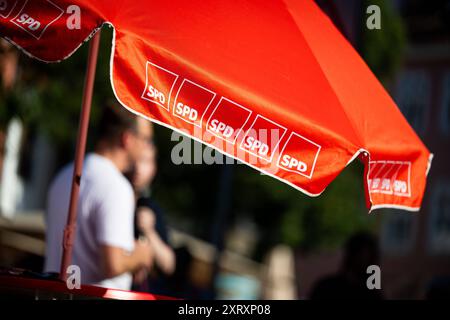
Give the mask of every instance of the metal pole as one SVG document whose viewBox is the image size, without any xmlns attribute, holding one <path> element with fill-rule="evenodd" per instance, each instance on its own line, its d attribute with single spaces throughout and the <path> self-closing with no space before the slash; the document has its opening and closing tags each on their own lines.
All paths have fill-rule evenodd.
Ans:
<svg viewBox="0 0 450 320">
<path fill-rule="evenodd" d="M 84 88 L 83 93 L 81 112 L 80 117 L 75 155 L 70 201 L 66 226 L 64 230 L 63 241 L 63 253 L 61 261 L 60 273 L 59 278 L 65 282 L 67 276 L 66 271 L 71 262 L 72 250 L 75 235 L 77 216 L 77 209 L 82 170 L 85 153 L 86 144 L 89 121 L 95 76 L 98 53 L 100 38 L 100 29 L 93 37 L 90 42 Z"/>
<path fill-rule="evenodd" d="M 212 243 L 216 249 L 212 267 L 211 292 L 213 292 L 213 298 L 216 298 L 215 286 L 215 282 L 220 270 L 219 262 L 224 246 L 224 239 L 230 217 L 230 211 L 232 200 L 232 186 L 234 164 L 229 164 L 227 162 L 221 166 L 219 185 L 219 189 L 217 195 L 217 199 L 211 238 Z"/>
</svg>

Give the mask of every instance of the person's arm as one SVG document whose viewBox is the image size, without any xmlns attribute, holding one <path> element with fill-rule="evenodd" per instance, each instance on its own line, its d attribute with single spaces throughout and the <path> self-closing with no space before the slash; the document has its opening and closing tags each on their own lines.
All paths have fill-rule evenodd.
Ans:
<svg viewBox="0 0 450 320">
<path fill-rule="evenodd" d="M 132 273 L 142 268 L 150 268 L 153 262 L 152 255 L 152 250 L 148 242 L 138 241 L 134 241 L 134 218 L 135 200 L 133 191 L 131 185 L 123 183 L 111 183 L 99 197 L 99 204 L 95 213 L 96 221 L 96 237 L 100 247 L 98 266 L 106 279 L 115 277 L 125 273 Z"/>
<path fill-rule="evenodd" d="M 156 263 L 164 274 L 170 275 L 174 272 L 175 268 L 175 255 L 171 247 L 168 246 L 159 236 L 157 232 L 153 228 L 153 231 L 145 234 L 145 236 L 149 239 L 150 245 L 154 254 L 155 263 Z"/>
<path fill-rule="evenodd" d="M 150 268 L 153 262 L 152 255 L 152 249 L 148 242 L 136 241 L 135 249 L 129 254 L 121 248 L 107 245 L 101 245 L 101 265 L 105 278 L 112 278 L 125 273 L 134 273 L 143 268 Z"/>
<path fill-rule="evenodd" d="M 148 239 L 154 255 L 154 260 L 163 273 L 169 275 L 173 273 L 175 269 L 175 255 L 171 247 L 166 244 L 161 238 L 156 230 L 155 225 L 155 215 L 153 211 L 148 208 L 142 207 L 138 209 L 138 224 L 140 229 L 144 236 Z"/>
</svg>

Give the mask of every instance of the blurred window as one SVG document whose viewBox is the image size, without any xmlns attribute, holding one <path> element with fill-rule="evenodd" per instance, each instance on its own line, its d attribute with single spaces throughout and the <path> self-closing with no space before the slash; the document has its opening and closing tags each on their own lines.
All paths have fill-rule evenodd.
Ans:
<svg viewBox="0 0 450 320">
<path fill-rule="evenodd" d="M 396 101 L 403 114 L 411 125 L 419 135 L 422 135 L 425 131 L 426 116 L 428 115 L 427 111 L 430 106 L 430 78 L 424 70 L 406 70 L 399 75 L 398 85 L 396 95 Z"/>
<path fill-rule="evenodd" d="M 429 248 L 432 254 L 446 254 L 450 253 L 450 181 L 439 181 L 432 186 L 432 191 L 430 200 L 431 202 L 431 214 L 429 220 L 428 230 Z"/>
<path fill-rule="evenodd" d="M 444 77 L 442 83 L 442 101 L 440 123 L 441 121 L 441 128 L 444 134 L 449 135 L 450 133 L 450 72 L 447 72 Z"/>
<path fill-rule="evenodd" d="M 381 248 L 384 253 L 395 255 L 403 255 L 408 254 L 413 247 L 416 233 L 417 217 L 416 215 L 409 212 L 405 212 L 400 210 L 388 209 L 383 212 L 383 220 L 381 236 Z"/>
</svg>

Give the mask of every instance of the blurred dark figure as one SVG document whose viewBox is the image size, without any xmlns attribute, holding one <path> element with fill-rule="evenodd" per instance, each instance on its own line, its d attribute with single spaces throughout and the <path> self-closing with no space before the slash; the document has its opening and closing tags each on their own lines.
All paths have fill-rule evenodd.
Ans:
<svg viewBox="0 0 450 320">
<path fill-rule="evenodd" d="M 168 295 L 168 290 L 167 277 L 173 273 L 175 268 L 175 254 L 169 243 L 168 232 L 164 217 L 163 211 L 151 197 L 151 186 L 157 171 L 156 156 L 157 150 L 153 143 L 142 149 L 141 157 L 137 159 L 132 172 L 127 173 L 135 191 L 135 196 L 137 200 L 135 216 L 135 238 L 146 238 L 148 241 L 152 250 L 154 261 L 153 265 L 149 273 L 144 269 L 134 275 L 133 290 L 148 292 L 161 295 Z"/>
<path fill-rule="evenodd" d="M 450 277 L 446 276 L 442 276 L 438 277 L 435 277 L 431 282 L 428 287 L 426 294 L 426 299 L 431 300 L 450 300 Z"/>
<path fill-rule="evenodd" d="M 176 260 L 176 267 L 174 273 L 168 280 L 170 296 L 183 299 L 191 299 L 210 300 L 214 298 L 214 293 L 207 289 L 201 288 L 192 282 L 192 274 L 195 267 L 193 266 L 194 258 L 187 246 L 181 246 L 175 250 Z"/>
<path fill-rule="evenodd" d="M 312 291 L 310 299 L 353 299 L 376 300 L 382 299 L 381 289 L 367 289 L 367 279 L 372 275 L 367 273 L 367 267 L 371 265 L 379 265 L 379 252 L 377 240 L 372 235 L 365 233 L 357 233 L 346 242 L 343 262 L 340 271 L 335 275 L 329 276 L 318 281 Z"/>
</svg>

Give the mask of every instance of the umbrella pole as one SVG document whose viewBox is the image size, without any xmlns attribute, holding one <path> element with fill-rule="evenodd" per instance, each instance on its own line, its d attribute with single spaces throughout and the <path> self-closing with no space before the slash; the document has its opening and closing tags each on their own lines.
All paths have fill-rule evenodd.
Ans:
<svg viewBox="0 0 450 320">
<path fill-rule="evenodd" d="M 61 263 L 59 279 L 65 281 L 67 277 L 67 267 L 71 264 L 72 249 L 74 241 L 77 217 L 77 209 L 82 168 L 84 159 L 91 106 L 95 76 L 98 53 L 100 37 L 100 29 L 93 37 L 89 45 L 89 49 L 85 81 L 84 85 L 82 103 L 76 146 L 72 184 L 68 214 L 66 226 L 64 230 L 63 241 L 63 251 Z"/>
</svg>

